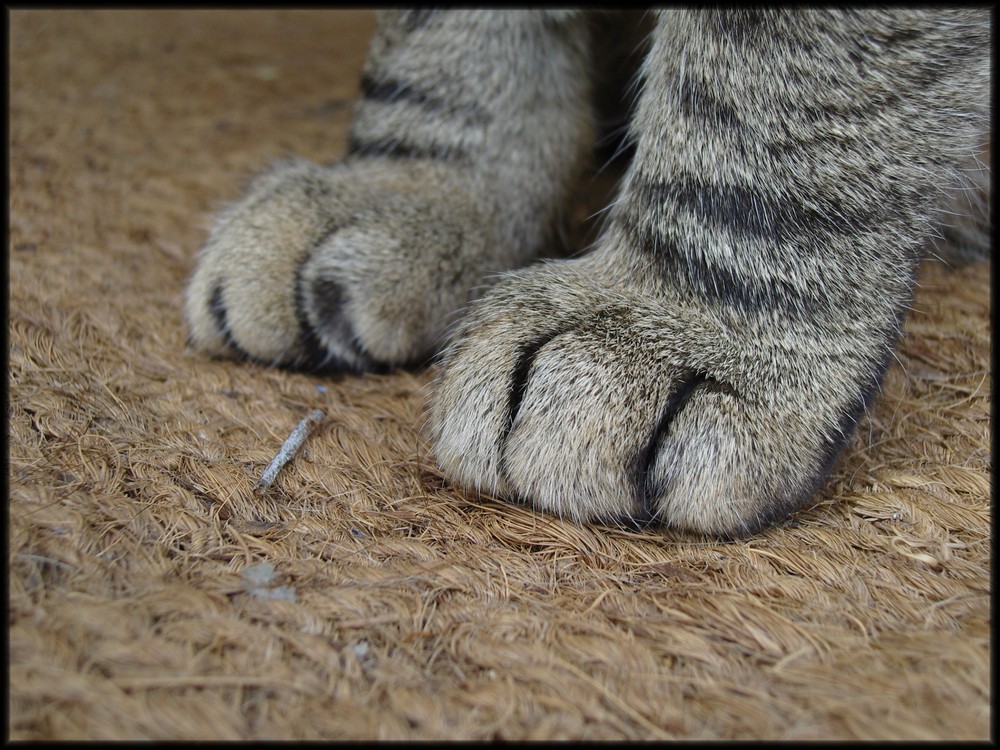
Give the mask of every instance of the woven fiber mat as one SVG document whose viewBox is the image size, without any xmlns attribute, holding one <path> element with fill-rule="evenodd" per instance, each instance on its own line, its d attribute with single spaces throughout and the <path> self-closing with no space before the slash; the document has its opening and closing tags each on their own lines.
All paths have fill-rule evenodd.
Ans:
<svg viewBox="0 0 1000 750">
<path fill-rule="evenodd" d="M 433 370 L 333 378 L 220 361 L 186 350 L 181 297 L 211 215 L 277 157 L 301 156 L 328 163 L 341 154 L 373 19 L 368 11 L 10 11 L 9 462 L 9 739 L 610 738 L 988 738 L 990 734 L 990 264 L 927 265 L 899 353 L 878 401 L 816 502 L 786 524 L 734 544 L 678 533 L 581 526 L 452 488 L 434 466 L 422 422 Z M 314 408 L 326 414 L 267 492 L 253 486 L 294 427 Z"/>
</svg>

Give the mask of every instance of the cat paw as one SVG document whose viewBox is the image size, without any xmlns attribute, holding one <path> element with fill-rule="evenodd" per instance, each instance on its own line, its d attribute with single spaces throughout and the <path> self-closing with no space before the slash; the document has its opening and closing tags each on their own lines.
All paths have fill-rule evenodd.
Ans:
<svg viewBox="0 0 1000 750">
<path fill-rule="evenodd" d="M 435 163 L 377 159 L 348 161 L 329 168 L 305 162 L 292 163 L 256 179 L 246 197 L 223 214 L 213 228 L 187 292 L 186 312 L 193 346 L 217 355 L 244 356 L 273 365 L 363 371 L 420 361 L 435 352 L 452 313 L 468 302 L 469 290 L 479 283 L 489 244 L 480 202 L 457 168 Z"/>
<path fill-rule="evenodd" d="M 849 338 L 834 339 L 807 327 L 738 325 L 693 299 L 657 297 L 635 287 L 609 281 L 592 258 L 541 265 L 513 273 L 473 306 L 443 358 L 430 417 L 437 461 L 460 486 L 519 501 L 579 522 L 658 523 L 730 538 L 752 533 L 780 519 L 810 499 L 849 437 L 880 374 L 867 372 Z"/>
</svg>

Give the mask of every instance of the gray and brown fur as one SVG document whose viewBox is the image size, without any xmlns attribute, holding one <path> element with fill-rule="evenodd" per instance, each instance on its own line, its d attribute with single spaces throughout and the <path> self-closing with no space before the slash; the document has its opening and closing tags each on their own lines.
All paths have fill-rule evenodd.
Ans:
<svg viewBox="0 0 1000 750">
<path fill-rule="evenodd" d="M 212 353 L 245 355 L 268 363 L 361 370 L 419 362 L 444 347 L 430 425 L 439 465 L 460 485 L 509 497 L 578 521 L 653 521 L 724 536 L 752 533 L 803 505 L 822 482 L 876 391 L 898 338 L 919 260 L 945 231 L 980 249 L 988 243 L 989 213 L 974 170 L 988 134 L 991 26 L 987 9 L 759 10 L 662 10 L 644 17 L 651 27 L 628 136 L 634 155 L 593 250 L 579 258 L 528 265 L 551 247 L 600 132 L 593 102 L 611 100 L 598 84 L 612 79 L 600 62 L 623 59 L 597 33 L 622 19 L 573 11 L 401 11 L 384 13 L 364 73 L 348 154 L 333 168 L 295 162 L 266 175 L 216 223 L 190 286 L 187 312 L 194 344 Z"/>
</svg>

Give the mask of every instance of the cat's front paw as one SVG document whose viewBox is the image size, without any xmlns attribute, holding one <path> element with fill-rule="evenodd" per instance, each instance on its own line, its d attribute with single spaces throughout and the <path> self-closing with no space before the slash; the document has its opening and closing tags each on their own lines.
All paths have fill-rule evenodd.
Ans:
<svg viewBox="0 0 1000 750">
<path fill-rule="evenodd" d="M 292 163 L 256 180 L 247 196 L 220 217 L 201 256 L 187 293 L 187 316 L 194 346 L 215 354 L 245 356 L 267 363 L 312 368 L 369 370 L 421 360 L 434 352 L 453 312 L 466 303 L 469 291 L 479 280 L 487 250 L 487 229 L 473 192 L 455 168 L 427 163 L 377 159 L 344 163 L 331 168 L 303 162 Z"/>
<path fill-rule="evenodd" d="M 514 273 L 474 306 L 454 344 L 446 351 L 431 418 L 436 455 L 441 466 L 459 485 L 519 501 L 579 521 L 652 521 L 723 536 L 748 534 L 780 519 L 807 500 L 825 477 L 860 414 L 870 379 L 849 346 L 823 340 L 794 326 L 768 331 L 735 327 L 706 307 L 688 301 L 655 299 L 632 288 L 606 284 L 585 259 L 535 267 Z"/>
</svg>

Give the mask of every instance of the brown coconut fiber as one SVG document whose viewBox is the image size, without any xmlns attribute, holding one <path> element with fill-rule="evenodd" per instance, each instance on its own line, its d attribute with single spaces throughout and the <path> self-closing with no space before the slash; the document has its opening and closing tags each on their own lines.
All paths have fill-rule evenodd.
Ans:
<svg viewBox="0 0 1000 750">
<path fill-rule="evenodd" d="M 327 163 L 341 154 L 373 19 L 369 11 L 10 10 L 9 399 L 8 403 L 9 739 L 731 739 L 986 739 L 990 737 L 991 310 L 988 261 L 925 267 L 900 350 L 876 404 L 816 501 L 785 524 L 734 544 L 681 533 L 583 526 L 453 488 L 435 468 L 422 421 L 433 370 L 334 378 L 217 360 L 186 350 L 182 294 L 212 214 L 275 159 L 297 155 Z M 316 408 L 324 414 L 268 489 L 253 488 L 296 425 Z"/>
</svg>

